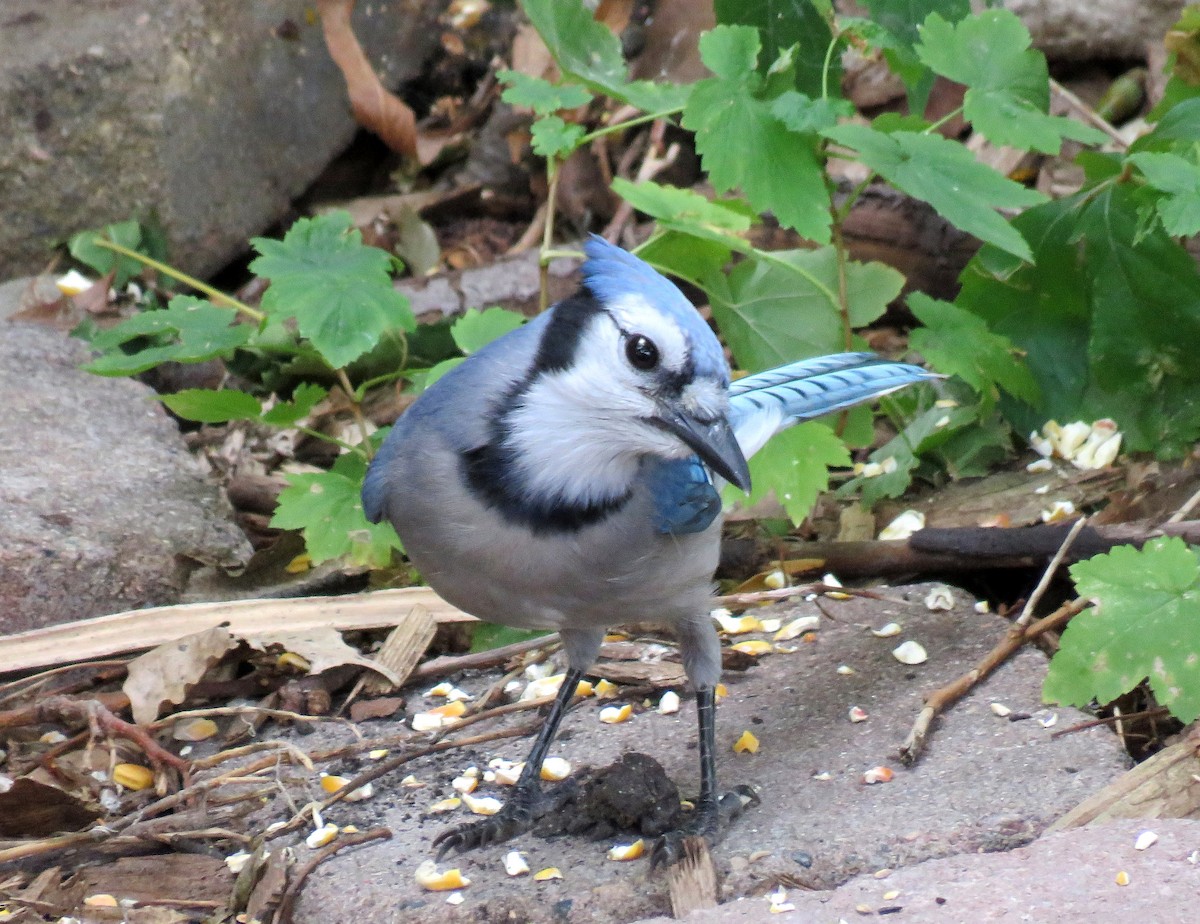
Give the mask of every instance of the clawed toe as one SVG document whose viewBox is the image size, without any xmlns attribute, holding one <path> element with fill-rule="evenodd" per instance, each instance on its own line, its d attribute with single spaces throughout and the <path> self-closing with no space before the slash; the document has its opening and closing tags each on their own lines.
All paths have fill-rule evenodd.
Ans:
<svg viewBox="0 0 1200 924">
<path fill-rule="evenodd" d="M 695 814 L 686 824 L 675 830 L 667 832 L 657 839 L 651 849 L 650 862 L 652 869 L 674 865 L 686 855 L 686 841 L 693 837 L 704 838 L 710 846 L 716 843 L 736 818 L 740 816 L 747 806 L 760 804 L 760 798 L 752 787 L 742 784 L 706 805 L 698 805 Z"/>
</svg>

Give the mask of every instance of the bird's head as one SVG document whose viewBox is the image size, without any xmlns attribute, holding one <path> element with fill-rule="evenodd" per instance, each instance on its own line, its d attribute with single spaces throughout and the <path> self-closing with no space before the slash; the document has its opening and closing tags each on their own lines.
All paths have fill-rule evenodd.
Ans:
<svg viewBox="0 0 1200 924">
<path fill-rule="evenodd" d="M 528 474 L 537 477 L 564 470 L 572 460 L 581 480 L 615 489 L 642 457 L 682 458 L 695 453 L 718 475 L 747 490 L 750 472 L 727 419 L 730 370 L 716 336 L 678 288 L 643 261 L 595 236 L 586 243 L 582 291 L 556 306 L 511 424 L 516 433 L 538 426 L 539 459 L 531 459 Z M 560 485 L 568 494 L 573 486 Z"/>
</svg>

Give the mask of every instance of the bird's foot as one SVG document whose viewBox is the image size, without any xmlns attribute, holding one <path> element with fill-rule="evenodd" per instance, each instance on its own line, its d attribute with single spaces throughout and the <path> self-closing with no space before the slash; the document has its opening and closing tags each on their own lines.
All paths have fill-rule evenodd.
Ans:
<svg viewBox="0 0 1200 924">
<path fill-rule="evenodd" d="M 439 861 L 451 850 L 461 853 L 484 846 L 501 843 L 530 830 L 536 821 L 544 815 L 559 808 L 574 795 L 575 787 L 568 782 L 557 786 L 549 793 L 543 792 L 536 782 L 529 786 L 516 786 L 512 796 L 498 812 L 479 821 L 457 825 L 441 832 L 433 841 Z"/>
<path fill-rule="evenodd" d="M 741 815 L 747 806 L 760 804 L 760 800 L 754 789 L 746 784 L 724 794 L 718 799 L 711 799 L 697 804 L 694 814 L 684 825 L 659 837 L 652 847 L 650 857 L 651 868 L 670 866 L 678 862 L 685 854 L 684 842 L 689 837 L 700 836 L 712 845 L 722 837 L 732 822 Z"/>
</svg>

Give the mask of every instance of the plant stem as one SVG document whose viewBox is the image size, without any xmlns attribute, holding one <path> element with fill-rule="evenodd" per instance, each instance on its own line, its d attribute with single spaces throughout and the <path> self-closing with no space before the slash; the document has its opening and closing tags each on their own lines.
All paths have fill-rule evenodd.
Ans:
<svg viewBox="0 0 1200 924">
<path fill-rule="evenodd" d="M 584 135 L 580 138 L 577 147 L 581 147 L 602 136 L 618 132 L 632 127 L 659 119 L 668 117 L 682 111 L 682 107 L 675 108 L 654 113 L 646 114 L 618 123 L 600 128 Z"/>
<path fill-rule="evenodd" d="M 559 174 L 559 166 L 557 158 L 548 158 L 546 164 L 548 184 L 547 207 L 539 265 L 540 299 L 539 310 L 544 312 L 548 306 L 548 266 L 551 249 Z"/>
<path fill-rule="evenodd" d="M 265 314 L 185 273 L 146 255 L 103 238 L 97 237 L 92 241 L 95 245 L 108 249 L 139 262 L 208 296 L 215 301 L 223 305 L 234 309 L 257 323 L 262 323 L 265 319 Z"/>
<path fill-rule="evenodd" d="M 360 401 L 356 397 L 356 393 L 344 368 L 338 368 L 334 370 L 340 385 L 351 405 L 351 411 L 356 420 L 362 438 L 360 446 L 369 461 L 373 456 L 373 449 L 370 443 L 370 433 L 362 409 Z"/>
</svg>

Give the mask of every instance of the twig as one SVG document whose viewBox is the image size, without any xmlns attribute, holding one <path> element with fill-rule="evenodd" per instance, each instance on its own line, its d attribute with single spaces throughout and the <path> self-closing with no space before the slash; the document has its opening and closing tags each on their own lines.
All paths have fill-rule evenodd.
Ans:
<svg viewBox="0 0 1200 924">
<path fill-rule="evenodd" d="M 1044 595 L 1071 546 L 1087 522 L 1088 516 L 1082 516 L 1075 522 L 1055 554 L 1045 569 L 1038 584 L 1025 605 L 1022 613 L 1014 622 L 1010 632 L 1019 629 L 1023 629 L 1029 624 L 1037 605 Z"/>
<path fill-rule="evenodd" d="M 1200 502 L 1200 489 L 1197 490 L 1166 522 L 1166 524 L 1175 524 L 1184 520 L 1196 507 Z"/>
<path fill-rule="evenodd" d="M 1053 739 L 1095 727 L 1109 725 L 1118 725 L 1125 720 L 1134 719 L 1167 717 L 1171 711 L 1165 707 L 1156 707 L 1154 708 L 1122 715 L 1119 711 L 1110 716 L 1097 718 L 1075 724 L 1052 733 L 1050 737 Z"/>
<path fill-rule="evenodd" d="M 350 835 L 342 835 L 335 841 L 319 851 L 316 855 L 295 869 L 281 897 L 278 911 L 275 920 L 280 924 L 292 924 L 295 902 L 309 875 L 321 864 L 343 849 L 382 839 L 390 839 L 393 835 L 389 828 L 380 827 Z"/>
<path fill-rule="evenodd" d="M 1010 627 L 993 648 L 975 667 L 947 685 L 934 691 L 925 698 L 925 703 L 907 737 L 899 750 L 899 756 L 903 763 L 911 765 L 920 757 L 926 742 L 930 726 L 934 718 L 958 700 L 984 679 L 1024 644 L 1048 631 L 1056 629 L 1089 605 L 1089 601 L 1080 598 L 1064 604 L 1053 613 L 1022 629 L 1015 626 Z"/>
<path fill-rule="evenodd" d="M 511 658 L 541 648 L 560 643 L 558 632 L 549 634 L 484 651 L 465 655 L 436 657 L 417 666 L 409 676 L 410 681 L 451 674 L 461 671 L 487 668 L 506 662 Z"/>
<path fill-rule="evenodd" d="M 1051 77 L 1050 84 L 1051 91 L 1060 97 L 1070 105 L 1085 121 L 1106 134 L 1123 149 L 1128 148 L 1128 142 L 1113 125 L 1103 118 L 1077 96 Z"/>
<path fill-rule="evenodd" d="M 874 591 L 834 585 L 818 582 L 810 584 L 764 591 L 748 592 L 717 596 L 712 599 L 713 606 L 741 607 L 782 600 L 801 595 L 837 593 L 903 605 L 905 601 L 899 600 Z"/>
</svg>

